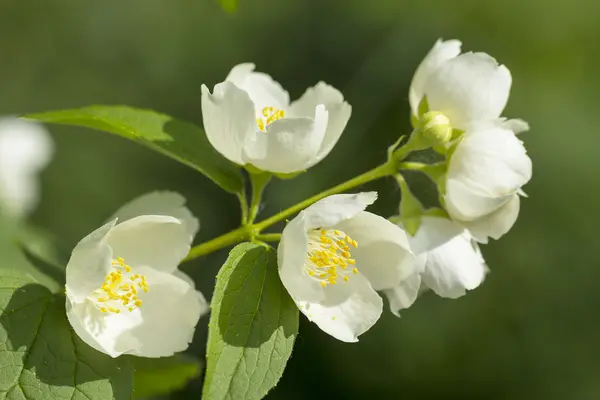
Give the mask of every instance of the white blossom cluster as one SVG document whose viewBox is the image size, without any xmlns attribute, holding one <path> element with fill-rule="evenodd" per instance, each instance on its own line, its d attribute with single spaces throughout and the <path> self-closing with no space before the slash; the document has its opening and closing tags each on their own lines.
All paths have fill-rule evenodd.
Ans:
<svg viewBox="0 0 600 400">
<path fill-rule="evenodd" d="M 412 305 L 421 293 L 428 289 L 445 298 L 457 298 L 481 285 L 488 269 L 477 244 L 505 235 L 518 218 L 521 188 L 531 177 L 532 164 L 517 134 L 529 129 L 526 122 L 502 117 L 511 86 L 510 70 L 485 53 L 461 53 L 461 44 L 458 40 L 438 41 L 417 69 L 408 94 L 416 135 L 433 142 L 446 159 L 438 183 L 441 207 L 438 213 L 422 213 L 418 230 L 413 237 L 406 231 L 402 217 L 389 220 L 364 210 L 378 198 L 375 192 L 332 195 L 310 205 L 285 225 L 277 251 L 281 281 L 302 313 L 327 333 L 342 341 L 353 342 L 378 321 L 383 309 L 382 293 L 387 298 L 393 314 Z M 200 223 L 185 206 L 185 198 L 172 192 L 158 192 L 143 196 L 124 206 L 104 225 L 83 239 L 74 249 L 66 271 L 67 318 L 78 335 L 91 346 L 114 357 L 125 354 L 153 357 L 167 356 L 188 348 L 199 318 L 208 312 L 208 304 L 191 279 L 177 268 L 188 253 Z M 325 158 L 339 140 L 350 117 L 352 109 L 338 90 L 322 81 L 291 103 L 288 93 L 268 75 L 254 71 L 254 64 L 241 64 L 233 68 L 225 80 L 212 89 L 202 86 L 202 111 L 207 138 L 217 151 L 234 163 L 275 174 L 291 174 L 305 171 Z M 23 132 L 23 126 L 14 124 L 13 135 L 6 135 L 0 121 L 0 205 L 23 215 L 37 200 L 37 185 L 32 177 L 47 163 L 51 147 L 42 131 Z"/>
</svg>

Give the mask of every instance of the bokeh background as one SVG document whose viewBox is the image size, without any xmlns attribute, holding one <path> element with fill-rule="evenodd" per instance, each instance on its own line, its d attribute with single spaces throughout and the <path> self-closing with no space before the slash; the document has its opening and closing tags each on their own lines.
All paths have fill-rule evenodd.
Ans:
<svg viewBox="0 0 600 400">
<path fill-rule="evenodd" d="M 534 164 L 534 179 L 524 188 L 530 197 L 522 202 L 521 216 L 511 233 L 482 249 L 492 271 L 484 285 L 459 300 L 443 300 L 427 293 L 398 319 L 389 313 L 356 344 L 338 343 L 301 317 L 300 334 L 285 376 L 267 399 L 600 399 L 600 258 L 598 250 L 600 139 L 597 129 L 599 98 L 600 2 L 588 0 L 421 1 L 379 0 L 242 0 L 236 13 L 228 14 L 213 0 L 41 1 L 5 1 L 0 4 L 0 114 L 16 114 L 96 104 L 122 104 L 151 108 L 201 124 L 200 85 L 221 82 L 234 64 L 250 61 L 279 80 L 295 99 L 320 79 L 340 88 L 353 107 L 353 116 L 340 142 L 327 159 L 294 181 L 276 181 L 268 188 L 263 217 L 378 164 L 384 159 L 386 147 L 409 130 L 407 91 L 413 71 L 437 38 L 461 38 L 466 50 L 486 51 L 511 68 L 514 84 L 506 115 L 529 120 L 532 130 L 522 136 Z M 203 224 L 198 242 L 234 229 L 239 218 L 237 201 L 191 169 L 117 137 L 84 129 L 50 126 L 57 148 L 55 159 L 43 175 L 43 201 L 32 220 L 56 235 L 67 250 L 123 203 L 149 190 L 166 189 L 182 192 Z M 216 273 L 227 254 L 227 249 L 184 266 L 210 298 Z M 380 199 L 374 209 L 383 215 L 395 213 L 400 195 L 390 180 L 366 188 L 380 190 Z M 204 355 L 207 319 L 202 319 L 190 353 Z M 200 397 L 200 378 L 170 398 L 189 399 Z M 412 176 L 422 195 L 431 197 L 431 189 Z"/>
</svg>

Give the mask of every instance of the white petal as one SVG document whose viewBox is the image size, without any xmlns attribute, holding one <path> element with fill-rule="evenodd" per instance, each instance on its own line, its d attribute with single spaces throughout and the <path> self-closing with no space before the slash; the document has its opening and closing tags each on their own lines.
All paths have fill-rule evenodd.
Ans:
<svg viewBox="0 0 600 400">
<path fill-rule="evenodd" d="M 131 354 L 147 357 L 155 357 L 168 356 L 187 348 L 192 336 L 199 317 L 207 312 L 208 308 L 206 301 L 200 292 L 195 291 L 188 281 L 189 277 L 178 271 L 186 279 L 181 279 L 173 275 L 157 271 L 147 267 L 136 269 L 147 278 L 149 288 L 148 292 L 137 292 L 143 304 L 131 312 L 123 312 L 119 314 L 103 313 L 88 300 L 81 303 L 75 303 L 68 300 L 66 305 L 68 319 L 75 331 L 82 340 L 94 348 L 113 357 L 123 354 Z"/>
<path fill-rule="evenodd" d="M 266 171 L 281 173 L 290 173 L 304 170 L 313 164 L 327 128 L 328 114 L 324 106 L 319 106 L 315 109 L 314 118 L 285 118 L 275 121 L 267 126 L 267 132 L 257 132 L 248 136 L 244 144 L 244 150 L 243 157 L 244 161 Z"/>
<path fill-rule="evenodd" d="M 53 153 L 53 143 L 50 136 L 43 126 L 29 121 L 15 118 L 2 118 L 0 122 L 0 205 L 17 217 L 24 217 L 34 209 L 39 199 L 39 186 L 37 174 L 48 164 Z"/>
<path fill-rule="evenodd" d="M 472 132 L 493 129 L 494 128 L 511 131 L 514 135 L 519 134 L 524 132 L 529 131 L 530 127 L 528 123 L 521 119 L 508 119 L 501 117 L 496 119 L 483 121 L 478 121 L 470 122 L 467 126 L 467 130 Z"/>
<path fill-rule="evenodd" d="M 150 268 L 139 268 L 140 273 L 146 276 L 149 288 L 148 292 L 139 296 L 143 303 L 139 309 L 143 322 L 131 330 L 131 334 L 141 345 L 127 353 L 145 357 L 165 357 L 187 349 L 192 340 L 195 328 L 201 315 L 206 312 L 206 304 L 201 302 L 197 292 L 188 282 L 173 275 L 154 270 Z"/>
<path fill-rule="evenodd" d="M 472 186 L 468 186 L 468 182 L 457 180 L 447 180 L 446 185 L 446 193 L 444 197 L 445 207 L 452 219 L 460 221 L 472 221 L 493 212 L 502 206 L 513 194 L 508 194 L 504 196 L 491 196 L 488 194 L 480 194 Z"/>
<path fill-rule="evenodd" d="M 243 144 L 246 137 L 256 131 L 255 108 L 254 104 L 246 92 L 240 89 L 230 82 L 223 82 L 215 86 L 212 95 L 204 84 L 202 88 L 202 106 L 203 122 L 207 137 L 212 146 L 220 153 L 232 162 L 239 164 L 244 164 L 242 158 Z"/>
<path fill-rule="evenodd" d="M 342 282 L 322 288 L 318 282 L 312 279 L 302 271 L 307 255 L 307 229 L 309 229 L 307 217 L 309 209 L 306 209 L 285 226 L 278 249 L 278 261 L 280 278 L 291 296 L 304 314 L 326 332 L 342 341 L 352 342 L 357 341 L 357 337 L 371 327 L 381 315 L 382 303 L 381 299 L 371 287 L 365 277 L 360 274 L 353 275 L 348 282 Z M 335 204 L 340 208 L 359 208 L 354 214 L 360 211 L 366 204 L 361 207 L 355 205 L 374 201 L 375 195 L 366 193 L 358 195 L 340 195 L 332 201 L 331 196 L 316 208 L 326 208 Z"/>
<path fill-rule="evenodd" d="M 111 268 L 113 253 L 105 238 L 117 223 L 115 219 L 91 233 L 79 242 L 73 250 L 69 261 L 66 268 L 66 294 L 73 302 L 81 302 L 93 291 L 100 287 Z"/>
<path fill-rule="evenodd" d="M 484 279 L 487 268 L 479 252 L 472 241 L 471 236 L 466 232 L 463 234 L 455 237 L 446 243 L 428 252 L 425 270 L 422 275 L 423 282 L 437 294 L 440 296 L 450 298 L 456 298 L 465 294 L 465 289 L 472 290 L 479 286 Z"/>
<path fill-rule="evenodd" d="M 532 164 L 521 141 L 510 131 L 505 129 L 492 128 L 474 132 L 467 132 L 450 159 L 447 174 L 445 201 L 449 212 L 452 216 L 462 220 L 472 220 L 488 214 L 494 211 L 504 204 L 520 187 L 529 181 L 532 171 Z"/>
<path fill-rule="evenodd" d="M 320 329 L 339 340 L 346 342 L 357 342 L 359 336 L 368 330 L 380 317 L 383 305 L 381 297 L 372 289 L 365 277 L 359 274 L 351 277 L 349 281 L 327 286 L 323 291 L 325 298 L 318 303 L 309 301 L 300 297 L 292 296 L 299 308 L 310 320 L 318 325 Z"/>
<path fill-rule="evenodd" d="M 135 310 L 130 313 L 113 314 L 100 312 L 89 300 L 82 303 L 72 303 L 67 298 L 66 309 L 69 322 L 78 336 L 87 344 L 95 349 L 112 357 L 117 357 L 139 347 L 140 343 L 137 339 L 131 335 L 131 330 L 143 323 L 139 310 Z"/>
<path fill-rule="evenodd" d="M 397 286 L 401 280 L 414 273 L 414 257 L 409 249 L 408 236 L 405 231 L 384 218 L 368 212 L 363 211 L 350 218 L 342 221 L 333 227 L 344 232 L 358 243 L 358 247 L 351 249 L 351 255 L 356 261 L 356 267 L 368 280 L 375 290 L 387 289 Z"/>
<path fill-rule="evenodd" d="M 323 82 L 319 82 L 316 86 L 310 88 L 297 100 L 292 103 L 288 112 L 290 117 L 312 117 L 315 109 L 318 105 L 324 105 L 329 113 L 327 128 L 325 135 L 317 154 L 311 166 L 325 158 L 333 148 L 339 139 L 346 126 L 351 114 L 351 106 L 345 101 L 341 92 L 333 87 Z"/>
<path fill-rule="evenodd" d="M 412 80 L 409 92 L 409 99 L 413 115 L 418 115 L 418 107 L 424 96 L 424 87 L 429 77 L 446 62 L 460 55 L 462 43 L 458 40 L 450 40 L 446 41 L 438 40 L 417 68 Z"/>
<path fill-rule="evenodd" d="M 520 206 L 520 200 L 518 195 L 514 193 L 505 204 L 494 212 L 473 221 L 463 222 L 477 241 L 481 243 L 487 243 L 487 238 L 490 237 L 497 240 L 511 229 L 518 217 Z"/>
<path fill-rule="evenodd" d="M 278 265 L 280 278 L 283 284 L 292 297 L 301 298 L 307 301 L 317 302 L 322 300 L 324 296 L 322 288 L 313 280 L 303 273 L 303 267 L 307 257 L 308 245 L 306 222 L 305 216 L 307 212 L 303 211 L 291 221 L 284 228 L 278 248 Z"/>
<path fill-rule="evenodd" d="M 253 72 L 255 65 L 247 62 L 236 66 L 231 70 L 226 80 L 233 83 L 238 87 L 248 93 L 255 105 L 256 109 L 261 110 L 265 107 L 270 106 L 285 110 L 289 104 L 289 94 L 282 88 L 280 84 L 275 81 L 266 73 Z"/>
<path fill-rule="evenodd" d="M 453 154 L 452 158 L 459 152 L 459 157 L 451 161 L 448 171 L 448 176 L 455 177 L 459 175 L 464 179 L 472 181 L 492 195 L 499 196 L 514 192 L 530 180 L 532 173 L 532 163 L 522 142 L 510 130 L 504 129 L 492 128 L 486 130 L 467 132 Z"/>
<path fill-rule="evenodd" d="M 421 277 L 419 273 L 415 273 L 400 282 L 400 284 L 391 289 L 387 289 L 382 292 L 387 296 L 392 313 L 397 316 L 400 316 L 399 311 L 410 307 L 416 300 L 420 292 L 421 281 Z"/>
<path fill-rule="evenodd" d="M 192 240 L 199 229 L 199 222 L 185 205 L 187 200 L 180 194 L 175 192 L 159 191 L 143 195 L 122 206 L 111 219 L 118 218 L 119 222 L 123 222 L 132 218 L 144 215 L 162 215 L 171 216 L 178 219 L 185 225 L 186 229 Z"/>
<path fill-rule="evenodd" d="M 206 314 L 210 311 L 210 307 L 208 302 L 202 292 L 196 290 L 196 296 L 200 306 L 200 315 L 202 316 Z M 182 271 L 178 269 L 171 274 L 174 276 L 186 282 L 190 285 L 192 289 L 196 289 L 195 283 L 191 277 Z"/>
<path fill-rule="evenodd" d="M 529 124 L 525 121 L 521 119 L 511 119 L 504 121 L 503 128 L 511 130 L 514 134 L 517 134 L 525 132 L 530 130 L 530 128 Z"/>
<path fill-rule="evenodd" d="M 323 199 L 318 201 L 304 210 L 306 221 L 306 229 L 313 229 L 323 227 L 327 228 L 332 227 L 338 224 L 342 221 L 353 217 L 362 211 L 369 205 L 375 202 L 377 196 L 377 192 L 364 192 L 353 194 L 341 194 L 329 196 Z"/>
<path fill-rule="evenodd" d="M 466 53 L 446 62 L 430 76 L 425 85 L 424 92 L 427 97 L 430 110 L 442 111 L 450 119 L 453 126 L 459 129 L 465 129 L 467 124 L 472 121 L 491 120 L 499 117 L 507 103 L 511 84 L 511 75 L 509 70 L 504 66 L 497 63 L 495 59 L 484 53 Z"/>
<path fill-rule="evenodd" d="M 247 76 L 253 72 L 255 68 L 255 64 L 251 63 L 242 63 L 233 67 L 230 71 L 225 80 L 233 83 L 240 88 L 243 86 L 246 80 Z"/>
<path fill-rule="evenodd" d="M 188 254 L 191 246 L 191 239 L 184 224 L 177 219 L 169 216 L 147 215 L 133 218 L 114 227 L 107 235 L 105 241 L 111 246 L 114 256 L 123 258 L 125 262 L 133 267 L 150 266 L 158 270 L 171 273 L 176 269 L 178 265 Z"/>
<path fill-rule="evenodd" d="M 410 244 L 411 248 L 415 254 L 423 254 L 443 245 L 458 236 L 463 234 L 466 230 L 461 226 L 448 219 L 439 217 L 423 216 L 421 220 L 421 224 L 420 228 L 414 237 L 409 237 Z"/>
</svg>

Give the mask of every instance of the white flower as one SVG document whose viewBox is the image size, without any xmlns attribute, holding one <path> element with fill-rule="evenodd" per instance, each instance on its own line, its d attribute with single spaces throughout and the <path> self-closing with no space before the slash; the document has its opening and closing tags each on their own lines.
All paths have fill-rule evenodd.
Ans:
<svg viewBox="0 0 600 400">
<path fill-rule="evenodd" d="M 468 228 L 476 239 L 481 242 L 486 242 L 488 236 L 497 239 L 506 233 L 514 224 L 518 217 L 521 187 L 530 180 L 532 173 L 532 164 L 521 141 L 514 135 L 513 131 L 498 124 L 477 124 L 471 132 L 469 128 L 449 159 L 445 185 L 444 204 L 450 216 Z"/>
<path fill-rule="evenodd" d="M 208 311 L 207 303 L 201 293 L 195 290 L 193 281 L 178 269 L 178 265 L 188 253 L 194 236 L 199 228 L 198 222 L 184 205 L 186 199 L 175 193 L 159 192 L 146 195 L 128 204 L 116 213 L 113 220 L 84 238 L 74 249 L 66 270 L 66 305 L 68 320 L 81 339 L 94 348 L 113 357 L 123 354 L 130 354 L 146 357 L 159 357 L 168 356 L 187 348 L 192 339 L 195 327 L 200 317 Z"/>
<path fill-rule="evenodd" d="M 511 74 L 507 68 L 485 53 L 461 53 L 461 42 L 456 40 L 443 41 L 438 40 L 416 71 L 411 86 L 409 95 L 412 113 L 419 117 L 419 105 L 425 96 L 429 112 L 446 116 L 452 128 L 465 132 L 453 152 L 449 153 L 449 162 L 444 197 L 445 206 L 452 218 L 466 226 L 478 241 L 486 242 L 488 237 L 498 239 L 512 227 L 518 215 L 520 189 L 531 177 L 531 162 L 522 143 L 514 134 L 529 130 L 528 124 L 520 119 L 508 120 L 500 116 L 508 100 L 511 84 Z"/>
<path fill-rule="evenodd" d="M 397 315 L 400 310 L 410 307 L 424 289 L 429 288 L 441 297 L 450 298 L 457 298 L 465 294 L 467 290 L 473 290 L 481 284 L 485 276 L 487 269 L 476 242 L 472 238 L 468 231 L 447 219 L 439 217 L 423 216 L 420 228 L 414 237 L 409 238 L 411 247 L 416 256 L 414 273 L 405 278 L 400 284 L 387 288 L 384 292 L 388 298 L 392 312 Z"/>
<path fill-rule="evenodd" d="M 288 223 L 283 232 L 278 250 L 279 271 L 282 282 L 301 311 L 325 332 L 342 341 L 356 342 L 358 336 L 367 331 L 379 318 L 382 310 L 382 299 L 375 291 L 391 284 L 400 283 L 412 270 L 406 272 L 402 265 L 413 266 L 413 256 L 408 249 L 407 235 L 402 229 L 381 217 L 363 210 L 377 198 L 376 192 L 349 195 L 333 195 L 313 204 Z"/>
<path fill-rule="evenodd" d="M 454 128 L 464 131 L 471 122 L 498 120 L 508 100 L 512 80 L 510 72 L 504 65 L 499 65 L 494 58 L 484 53 L 468 53 L 460 54 L 461 48 L 461 42 L 457 40 L 442 41 L 438 40 L 432 49 L 426 56 L 415 72 L 409 92 L 409 99 L 413 115 L 418 116 L 418 108 L 422 98 L 426 97 L 429 111 L 440 112 L 446 116 Z"/>
<path fill-rule="evenodd" d="M 39 199 L 39 189 L 38 174 L 49 162 L 53 153 L 53 143 L 48 133 L 43 126 L 26 120 L 14 118 L 1 118 L 0 123 L 0 207 L 15 217 L 26 217 L 36 206 Z"/>
<path fill-rule="evenodd" d="M 235 66 L 230 72 L 225 81 L 216 85 L 212 94 L 206 86 L 202 85 L 202 106 L 204 126 L 209 140 L 213 147 L 231 161 L 241 165 L 250 164 L 262 170 L 277 173 L 291 173 L 305 170 L 319 162 L 328 155 L 340 137 L 351 114 L 351 108 L 338 90 L 322 82 L 307 90 L 301 98 L 291 103 L 287 92 L 267 74 L 254 72 L 254 64 L 245 63 Z"/>
</svg>

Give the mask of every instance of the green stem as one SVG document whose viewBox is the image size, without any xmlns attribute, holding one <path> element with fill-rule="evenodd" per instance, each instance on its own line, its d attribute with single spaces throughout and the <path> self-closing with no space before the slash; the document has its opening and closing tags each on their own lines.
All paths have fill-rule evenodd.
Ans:
<svg viewBox="0 0 600 400">
<path fill-rule="evenodd" d="M 256 239 L 261 241 L 268 242 L 275 242 L 280 241 L 281 237 L 281 233 L 273 233 L 269 234 L 260 234 L 256 236 Z"/>
<path fill-rule="evenodd" d="M 250 206 L 248 218 L 246 222 L 247 225 L 251 225 L 255 220 L 258 213 L 262 197 L 263 190 L 269 182 L 272 176 L 270 173 L 263 172 L 265 173 L 250 173 L 250 175 L 252 186 L 252 201 Z"/>
<path fill-rule="evenodd" d="M 400 170 L 409 170 L 418 171 L 428 176 L 433 182 L 438 183 L 438 180 L 443 176 L 447 169 L 447 165 L 445 162 L 441 162 L 432 164 L 427 164 L 415 162 L 403 162 L 397 165 Z"/>
<path fill-rule="evenodd" d="M 183 260 L 184 262 L 193 260 L 200 257 L 234 244 L 249 239 L 251 235 L 251 231 L 246 227 L 240 227 L 240 228 L 203 243 L 192 248 L 187 257 Z"/>
<path fill-rule="evenodd" d="M 295 214 L 316 202 L 328 196 L 340 193 L 374 180 L 393 175 L 396 173 L 396 168 L 393 163 L 388 162 L 377 167 L 358 176 L 336 186 L 313 196 L 265 220 L 254 225 L 254 228 L 259 232 L 276 223 L 286 218 Z"/>
<path fill-rule="evenodd" d="M 313 196 L 261 222 L 254 224 L 248 224 L 228 233 L 194 247 L 190 252 L 184 261 L 189 261 L 242 241 L 254 239 L 265 241 L 276 241 L 280 239 L 281 234 L 260 234 L 261 231 L 282 220 L 297 213 L 316 202 L 330 195 L 337 194 L 375 180 L 385 177 L 395 175 L 397 171 L 396 163 L 392 160 L 373 169 L 336 186 Z"/>
<path fill-rule="evenodd" d="M 399 169 L 413 170 L 420 171 L 425 170 L 428 166 L 428 164 L 421 163 L 417 162 L 401 162 L 403 163 L 399 164 Z"/>
<path fill-rule="evenodd" d="M 246 196 L 244 192 L 241 192 L 236 194 L 240 203 L 241 213 L 241 225 L 246 225 L 248 220 L 248 206 Z"/>
</svg>

